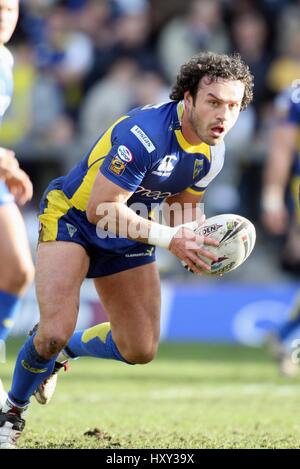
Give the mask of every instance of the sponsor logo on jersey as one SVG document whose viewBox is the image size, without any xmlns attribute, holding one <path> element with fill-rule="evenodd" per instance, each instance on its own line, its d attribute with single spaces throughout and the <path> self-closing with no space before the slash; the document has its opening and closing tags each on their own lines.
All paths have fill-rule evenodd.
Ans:
<svg viewBox="0 0 300 469">
<path fill-rule="evenodd" d="M 203 168 L 204 162 L 203 160 L 196 159 L 194 165 L 193 175 L 193 179 L 197 179 L 199 175 Z"/>
<path fill-rule="evenodd" d="M 175 155 L 166 155 L 161 162 L 157 170 L 153 171 L 152 174 L 165 177 L 169 177 L 175 166 L 175 164 L 174 164 L 177 160 L 177 156 Z"/>
<path fill-rule="evenodd" d="M 149 189 L 147 189 L 141 186 L 139 186 L 135 192 L 135 194 L 140 194 L 140 195 L 145 197 L 152 198 L 155 200 L 157 200 L 161 198 L 166 198 L 171 196 L 172 195 L 177 195 L 170 192 L 152 191 Z"/>
<path fill-rule="evenodd" d="M 125 169 L 126 164 L 122 161 L 120 160 L 118 156 L 117 156 L 113 158 L 109 167 L 109 171 L 119 176 L 122 175 Z"/>
<path fill-rule="evenodd" d="M 125 163 L 129 163 L 133 160 L 133 156 L 131 152 L 126 146 L 122 145 L 120 145 L 117 150 L 117 154 L 120 159 Z"/>
<path fill-rule="evenodd" d="M 150 139 L 140 127 L 136 125 L 134 125 L 130 130 L 138 139 L 146 149 L 148 152 L 149 153 L 153 152 L 155 150 L 155 146 L 154 145 Z"/>
</svg>

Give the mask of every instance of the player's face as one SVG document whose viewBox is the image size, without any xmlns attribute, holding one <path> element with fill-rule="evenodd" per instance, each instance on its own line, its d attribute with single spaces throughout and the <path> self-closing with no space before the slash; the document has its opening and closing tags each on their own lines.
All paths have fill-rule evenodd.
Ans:
<svg viewBox="0 0 300 469">
<path fill-rule="evenodd" d="M 0 44 L 2 45 L 9 41 L 14 31 L 18 19 L 19 11 L 19 0 L 0 0 Z"/>
<path fill-rule="evenodd" d="M 192 134 L 195 138 L 210 145 L 215 145 L 221 142 L 228 131 L 234 126 L 239 114 L 244 93 L 244 85 L 241 81 L 220 79 L 212 83 L 208 77 L 203 77 L 199 85 L 196 97 L 194 100 L 188 91 L 184 96 L 186 117 Z"/>
</svg>

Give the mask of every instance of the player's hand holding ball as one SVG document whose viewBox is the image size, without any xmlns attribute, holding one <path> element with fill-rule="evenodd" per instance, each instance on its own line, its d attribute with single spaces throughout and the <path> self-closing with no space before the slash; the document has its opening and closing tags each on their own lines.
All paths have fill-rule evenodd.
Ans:
<svg viewBox="0 0 300 469">
<path fill-rule="evenodd" d="M 247 219 L 238 215 L 232 214 L 223 214 L 207 219 L 203 225 L 193 228 L 195 237 L 191 237 L 190 249 L 186 245 L 187 257 L 183 258 L 182 244 L 176 242 L 176 236 L 170 245 L 171 252 L 181 259 L 184 266 L 187 270 L 204 275 L 211 275 L 220 276 L 235 269 L 245 261 L 252 251 L 254 247 L 256 239 L 256 233 L 254 225 Z M 190 235 L 187 228 L 180 228 L 184 231 L 185 241 Z M 202 247 L 198 246 L 199 250 L 195 249 L 195 243 L 202 243 Z"/>
<path fill-rule="evenodd" d="M 210 237 L 201 235 L 198 231 L 200 227 L 197 222 L 192 222 L 184 225 L 179 228 L 172 240 L 169 247 L 170 252 L 177 257 L 194 273 L 199 275 L 203 275 L 204 271 L 210 271 L 211 267 L 210 265 L 212 261 L 217 261 L 218 256 L 210 250 L 209 250 L 204 246 L 210 246 L 216 249 L 219 243 L 218 241 Z"/>
</svg>

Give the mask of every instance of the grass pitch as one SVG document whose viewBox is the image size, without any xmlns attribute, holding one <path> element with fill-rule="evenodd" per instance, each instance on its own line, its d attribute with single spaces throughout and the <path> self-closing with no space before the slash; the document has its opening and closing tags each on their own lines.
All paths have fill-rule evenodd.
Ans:
<svg viewBox="0 0 300 469">
<path fill-rule="evenodd" d="M 81 359 L 73 363 L 70 373 L 60 373 L 57 391 L 53 400 L 48 406 L 40 406 L 34 400 L 20 444 L 20 448 L 112 448 L 116 449 L 131 448 L 300 448 L 299 392 L 300 376 L 291 380 L 280 377 L 273 363 L 263 350 L 259 350 L 224 345 L 182 344 L 162 344 L 157 359 L 150 364 L 141 366 L 130 366 L 116 362 L 92 359 Z M 7 343 L 8 355 L 6 364 L 0 364 L 0 375 L 7 387 L 10 382 L 14 361 L 20 342 L 12 339 Z"/>
</svg>

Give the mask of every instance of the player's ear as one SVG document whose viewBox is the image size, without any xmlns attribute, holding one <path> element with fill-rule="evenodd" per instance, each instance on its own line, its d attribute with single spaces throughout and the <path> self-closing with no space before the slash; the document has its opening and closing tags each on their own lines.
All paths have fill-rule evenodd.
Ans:
<svg viewBox="0 0 300 469">
<path fill-rule="evenodd" d="M 186 91 L 184 94 L 184 100 L 185 106 L 191 107 L 193 103 L 193 101 L 192 97 L 190 93 L 190 91 Z"/>
</svg>

